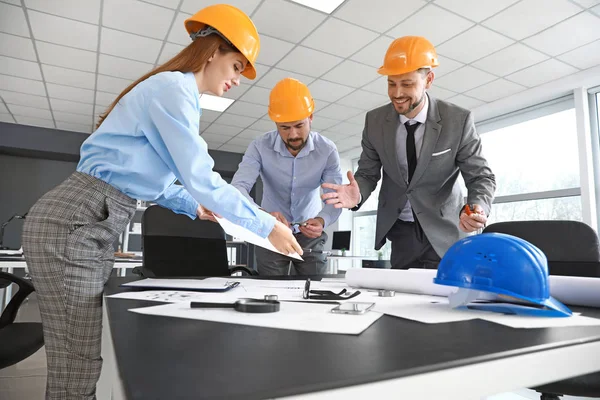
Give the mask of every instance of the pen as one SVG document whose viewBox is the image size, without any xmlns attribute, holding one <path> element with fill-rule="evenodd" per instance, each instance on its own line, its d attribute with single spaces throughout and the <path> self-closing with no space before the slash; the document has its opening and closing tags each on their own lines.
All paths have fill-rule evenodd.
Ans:
<svg viewBox="0 0 600 400">
<path fill-rule="evenodd" d="M 330 251 L 321 250 L 305 249 L 304 248 L 302 249 L 304 253 L 312 253 L 319 254 L 332 255 L 332 252 Z"/>
</svg>

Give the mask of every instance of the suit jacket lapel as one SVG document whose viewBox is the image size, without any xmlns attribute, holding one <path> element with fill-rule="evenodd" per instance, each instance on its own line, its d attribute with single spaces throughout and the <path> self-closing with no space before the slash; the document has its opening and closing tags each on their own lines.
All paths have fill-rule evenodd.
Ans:
<svg viewBox="0 0 600 400">
<path fill-rule="evenodd" d="M 429 109 L 427 114 L 427 118 L 425 126 L 425 131 L 422 145 L 415 171 L 409 187 L 411 187 L 415 185 L 423 175 L 431 159 L 431 156 L 439 137 L 442 125 L 439 123 L 441 120 L 436 100 L 431 98 L 428 94 L 429 102 Z"/>
<path fill-rule="evenodd" d="M 386 154 L 389 159 L 390 163 L 393 167 L 392 171 L 386 171 L 394 181 L 395 181 L 400 185 L 407 185 L 401 173 L 398 162 L 398 158 L 396 142 L 397 131 L 399 123 L 399 118 L 392 104 L 390 102 L 388 112 L 382 127 L 383 139 Z"/>
</svg>

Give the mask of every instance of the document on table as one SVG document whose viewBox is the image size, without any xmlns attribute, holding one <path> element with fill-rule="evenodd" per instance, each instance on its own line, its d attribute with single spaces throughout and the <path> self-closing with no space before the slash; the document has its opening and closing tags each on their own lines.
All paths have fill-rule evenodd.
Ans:
<svg viewBox="0 0 600 400">
<path fill-rule="evenodd" d="M 189 290 L 213 292 L 225 292 L 236 288 L 241 282 L 233 277 L 228 279 L 220 278 L 192 279 L 161 279 L 149 278 L 122 284 L 121 286 L 125 287 L 158 289 Z"/>
<path fill-rule="evenodd" d="M 369 311 L 361 315 L 334 314 L 330 311 L 335 305 L 281 302 L 279 312 L 262 314 L 238 312 L 232 309 L 214 309 L 190 308 L 190 302 L 184 303 L 176 303 L 149 307 L 130 309 L 131 312 L 149 315 L 173 317 L 227 323 L 281 329 L 314 332 L 359 335 L 382 316 L 380 312 Z"/>
<path fill-rule="evenodd" d="M 226 233 L 241 240 L 248 242 L 280 254 L 284 254 L 277 250 L 267 238 L 263 238 L 243 227 L 235 224 L 223 218 L 216 217 L 217 220 Z M 302 261 L 304 261 L 298 253 L 292 253 L 290 254 L 285 254 L 286 256 Z"/>
</svg>

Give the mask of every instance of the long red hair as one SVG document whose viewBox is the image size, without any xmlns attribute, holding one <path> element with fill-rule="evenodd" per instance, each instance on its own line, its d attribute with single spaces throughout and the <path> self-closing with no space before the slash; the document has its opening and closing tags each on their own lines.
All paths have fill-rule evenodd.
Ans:
<svg viewBox="0 0 600 400">
<path fill-rule="evenodd" d="M 141 82 L 158 73 L 170 71 L 178 71 L 183 73 L 190 72 L 198 72 L 203 69 L 211 56 L 217 51 L 224 53 L 238 50 L 226 43 L 222 38 L 215 34 L 204 37 L 198 37 L 180 52 L 168 61 L 147 73 L 131 84 L 121 92 L 108 108 L 99 116 L 99 120 L 96 126 L 97 129 L 108 115 L 125 95 Z"/>
</svg>

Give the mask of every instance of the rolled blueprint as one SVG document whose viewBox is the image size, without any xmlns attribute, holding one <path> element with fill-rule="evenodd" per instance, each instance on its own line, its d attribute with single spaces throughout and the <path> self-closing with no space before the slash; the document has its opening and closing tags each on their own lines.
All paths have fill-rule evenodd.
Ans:
<svg viewBox="0 0 600 400">
<path fill-rule="evenodd" d="M 552 296 L 563 303 L 569 305 L 595 307 L 600 307 L 600 278 L 584 277 L 558 276 L 550 275 L 550 291 Z"/>
</svg>

